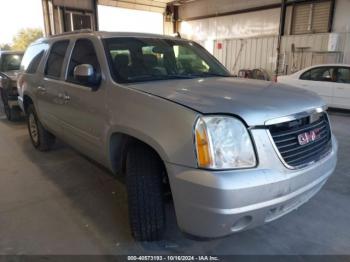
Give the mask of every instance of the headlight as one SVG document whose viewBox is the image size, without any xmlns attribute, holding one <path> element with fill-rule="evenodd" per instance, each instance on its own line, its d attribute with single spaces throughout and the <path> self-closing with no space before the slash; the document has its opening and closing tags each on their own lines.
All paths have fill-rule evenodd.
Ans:
<svg viewBox="0 0 350 262">
<path fill-rule="evenodd" d="M 195 128 L 195 138 L 198 166 L 203 168 L 218 169 L 229 169 L 254 167 L 256 164 L 256 158 L 251 139 L 247 130 L 243 123 L 236 118 L 223 116 L 203 116 L 198 119 Z"/>
</svg>

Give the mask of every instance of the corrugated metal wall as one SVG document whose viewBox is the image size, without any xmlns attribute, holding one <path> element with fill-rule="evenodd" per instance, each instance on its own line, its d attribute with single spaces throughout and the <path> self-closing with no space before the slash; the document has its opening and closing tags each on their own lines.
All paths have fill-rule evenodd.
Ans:
<svg viewBox="0 0 350 262">
<path fill-rule="evenodd" d="M 339 63 L 346 62 L 343 60 L 344 52 L 346 46 L 347 34 L 326 33 L 322 34 L 291 35 L 282 37 L 281 50 L 282 61 L 280 70 L 283 72 L 288 74 L 299 70 L 306 67 L 318 64 L 331 63 Z M 295 48 L 294 57 L 293 59 L 292 44 Z"/>
<path fill-rule="evenodd" d="M 350 35 L 345 33 L 341 34 L 333 33 L 325 33 L 323 34 L 293 35 L 282 37 L 280 57 L 280 66 L 279 70 L 280 74 L 288 74 L 312 65 L 328 63 L 344 63 L 347 61 L 344 56 L 344 53 L 350 40 Z M 236 74 L 242 69 L 251 69 L 260 68 L 265 70 L 272 76 L 274 72 L 277 58 L 277 36 L 262 36 L 252 38 L 215 40 L 213 52 L 214 56 L 229 69 L 231 73 Z M 292 50 L 292 45 L 294 45 L 294 56 Z M 218 47 L 221 43 L 221 48 Z"/>
<path fill-rule="evenodd" d="M 236 75 L 240 69 L 250 69 L 261 68 L 267 71 L 272 74 L 275 68 L 277 51 L 277 36 L 265 36 L 263 37 L 259 37 L 240 39 L 236 39 L 216 40 L 214 47 L 214 56 L 218 58 L 219 61 L 223 63 L 230 72 Z M 218 43 L 222 43 L 222 48 L 218 50 Z"/>
</svg>

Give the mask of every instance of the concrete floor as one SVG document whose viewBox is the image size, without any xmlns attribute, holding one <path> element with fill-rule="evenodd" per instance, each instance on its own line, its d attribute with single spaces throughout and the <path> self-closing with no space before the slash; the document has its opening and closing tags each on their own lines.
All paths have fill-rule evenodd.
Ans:
<svg viewBox="0 0 350 262">
<path fill-rule="evenodd" d="M 178 230 L 172 206 L 168 205 L 168 229 L 166 235 L 167 240 L 155 243 L 137 243 L 131 238 L 129 230 L 125 188 L 121 183 L 115 180 L 104 170 L 61 143 L 56 146 L 54 150 L 48 153 L 40 153 L 31 146 L 25 123 L 10 123 L 0 116 L 0 254 L 180 254 L 214 254 L 218 255 L 231 254 L 350 254 L 350 115 L 334 112 L 331 116 L 334 131 L 339 140 L 340 148 L 337 170 L 319 194 L 302 207 L 283 218 L 261 227 L 224 238 L 207 241 L 196 241 L 187 238 Z"/>
</svg>

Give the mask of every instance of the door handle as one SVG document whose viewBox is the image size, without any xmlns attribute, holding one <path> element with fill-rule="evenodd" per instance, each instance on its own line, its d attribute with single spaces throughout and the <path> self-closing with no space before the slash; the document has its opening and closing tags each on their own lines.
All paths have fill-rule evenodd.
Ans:
<svg viewBox="0 0 350 262">
<path fill-rule="evenodd" d="M 68 102 L 69 100 L 70 102 L 70 96 L 66 94 L 63 96 L 63 99 Z"/>
<path fill-rule="evenodd" d="M 38 86 L 37 88 L 39 92 L 44 93 L 46 92 L 46 88 L 42 86 Z"/>
<path fill-rule="evenodd" d="M 58 98 L 64 100 L 66 104 L 69 100 L 70 102 L 70 96 L 66 94 L 60 93 L 58 94 Z"/>
</svg>

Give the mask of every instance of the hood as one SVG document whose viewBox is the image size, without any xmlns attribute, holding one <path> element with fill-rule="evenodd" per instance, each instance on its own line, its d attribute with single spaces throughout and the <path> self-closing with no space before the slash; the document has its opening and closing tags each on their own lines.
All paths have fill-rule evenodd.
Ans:
<svg viewBox="0 0 350 262">
<path fill-rule="evenodd" d="M 175 102 L 183 105 L 204 114 L 230 114 L 239 116 L 246 122 L 248 126 L 264 125 L 265 121 L 280 117 L 298 113 L 315 108 L 324 106 L 325 102 L 316 94 L 302 89 L 281 84 L 271 82 L 255 80 L 240 79 L 229 77 L 213 77 L 209 78 L 172 80 L 145 82 L 130 85 L 132 88 L 158 96 Z"/>
</svg>

